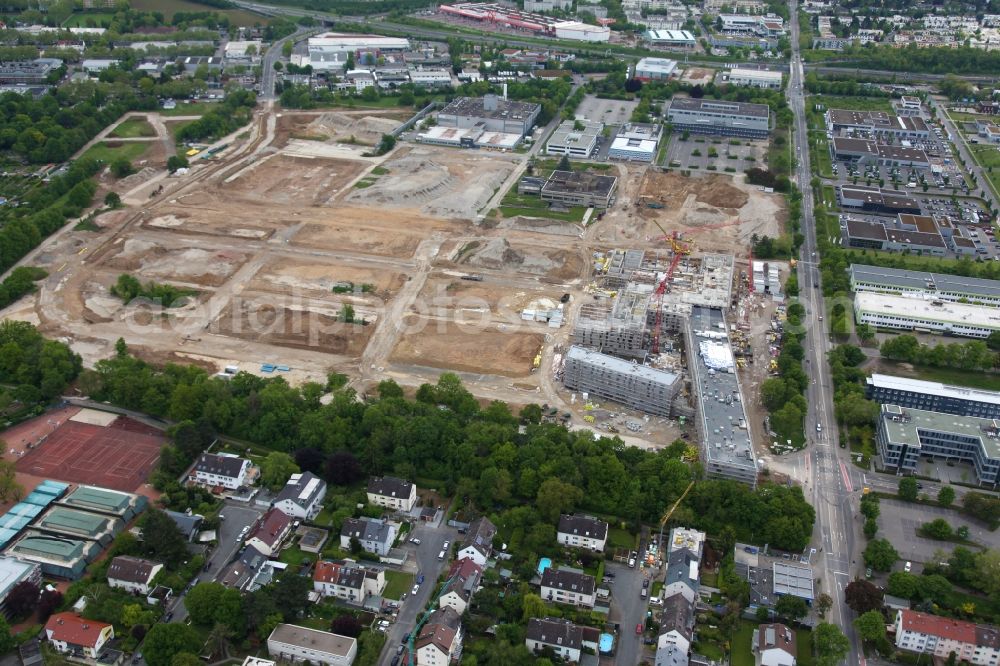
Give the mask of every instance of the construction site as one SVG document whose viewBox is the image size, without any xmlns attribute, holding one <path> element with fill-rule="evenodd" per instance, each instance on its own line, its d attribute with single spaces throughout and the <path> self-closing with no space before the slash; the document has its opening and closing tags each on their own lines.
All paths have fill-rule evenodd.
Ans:
<svg viewBox="0 0 1000 666">
<path fill-rule="evenodd" d="M 751 268 L 750 237 L 780 234 L 785 213 L 782 197 L 745 184 L 740 176 L 713 174 L 687 176 L 643 164 L 615 164 L 589 193 L 610 205 L 579 223 L 546 217 L 545 208 L 508 218 L 488 215 L 525 175 L 533 153 L 467 150 L 401 141 L 384 156 L 371 156 L 371 145 L 405 120 L 399 110 L 283 111 L 261 108 L 250 126 L 220 140 L 180 176 L 158 171 L 140 182 L 132 178 L 101 185 L 119 193 L 126 207 L 96 216 L 96 232 L 68 227 L 47 240 L 30 262 L 49 271 L 36 293 L 8 307 L 1 316 L 33 322 L 46 335 L 67 341 L 89 366 L 114 354 L 115 341 L 122 336 L 133 353 L 149 361 L 190 363 L 217 373 L 228 367 L 297 384 L 344 372 L 361 395 L 390 378 L 409 391 L 454 371 L 478 399 L 546 405 L 546 417 L 620 436 L 630 444 L 654 449 L 682 436 L 718 444 L 719 460 L 746 461 L 745 447 L 764 439 L 755 388 L 768 372 L 769 336 L 787 267 Z M 120 274 L 183 288 L 192 294 L 174 308 L 147 302 L 124 303 L 110 291 Z"/>
</svg>

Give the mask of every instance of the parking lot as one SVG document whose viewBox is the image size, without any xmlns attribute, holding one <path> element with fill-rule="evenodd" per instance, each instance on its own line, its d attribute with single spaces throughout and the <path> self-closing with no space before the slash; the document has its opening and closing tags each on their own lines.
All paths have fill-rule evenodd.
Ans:
<svg viewBox="0 0 1000 666">
<path fill-rule="evenodd" d="M 670 136 L 665 161 L 665 166 L 684 169 L 706 169 L 711 166 L 717 171 L 724 172 L 729 169 L 733 172 L 742 172 L 755 166 L 765 167 L 765 161 L 767 145 L 766 141 L 754 141 L 738 138 L 691 135 L 685 140 L 684 134 L 675 132 Z"/>
<path fill-rule="evenodd" d="M 591 121 L 602 122 L 606 125 L 620 125 L 629 121 L 634 110 L 638 105 L 638 101 L 601 99 L 593 95 L 586 95 L 576 110 L 576 115 Z"/>
<path fill-rule="evenodd" d="M 965 519 L 956 510 L 910 503 L 904 501 L 882 498 L 881 503 L 881 511 L 878 519 L 879 535 L 889 540 L 897 550 L 902 560 L 917 563 L 926 563 L 932 561 L 935 551 L 940 550 L 950 551 L 953 547 L 951 543 L 928 539 L 917 535 L 917 529 L 924 523 L 942 517 L 954 528 L 964 525 L 969 528 L 970 539 L 987 547 L 996 548 L 1000 543 L 1000 533 L 991 532 L 982 525 Z"/>
</svg>

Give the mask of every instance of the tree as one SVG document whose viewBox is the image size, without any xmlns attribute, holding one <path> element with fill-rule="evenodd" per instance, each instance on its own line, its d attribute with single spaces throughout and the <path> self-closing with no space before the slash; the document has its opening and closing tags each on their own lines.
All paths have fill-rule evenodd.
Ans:
<svg viewBox="0 0 1000 666">
<path fill-rule="evenodd" d="M 775 612 L 780 616 L 789 620 L 798 620 L 807 615 L 809 610 L 808 606 L 804 600 L 798 597 L 791 595 L 782 595 L 775 604 Z"/>
<path fill-rule="evenodd" d="M 344 303 L 340 311 L 340 318 L 346 323 L 353 323 L 355 320 L 355 311 L 352 305 Z"/>
<path fill-rule="evenodd" d="M 151 507 L 140 522 L 140 526 L 142 530 L 142 549 L 145 554 L 153 556 L 166 563 L 168 567 L 175 568 L 188 557 L 187 541 L 178 528 L 175 522 L 162 511 Z"/>
<path fill-rule="evenodd" d="M 938 504 L 944 507 L 948 507 L 954 502 L 956 495 L 955 490 L 949 485 L 945 485 L 941 487 L 937 497 Z"/>
<path fill-rule="evenodd" d="M 920 531 L 928 537 L 937 540 L 950 540 L 953 536 L 953 531 L 949 523 L 944 518 L 938 518 L 921 525 Z"/>
<path fill-rule="evenodd" d="M 120 196 L 114 192 L 108 192 L 104 199 L 104 204 L 108 207 L 114 209 L 120 208 L 122 204 Z"/>
<path fill-rule="evenodd" d="M 908 476 L 900 479 L 898 486 L 898 496 L 902 499 L 908 501 L 914 501 L 917 499 L 919 491 L 917 479 Z"/>
<path fill-rule="evenodd" d="M 568 157 L 565 153 L 560 159 L 557 165 L 556 170 L 563 171 L 572 171 L 572 167 Z"/>
<path fill-rule="evenodd" d="M 326 457 L 324 453 L 318 449 L 310 447 L 305 447 L 296 450 L 294 454 L 295 464 L 304 472 L 311 472 L 315 474 L 321 474 Z"/>
<path fill-rule="evenodd" d="M 356 638 L 361 634 L 364 628 L 361 622 L 354 615 L 346 614 L 334 618 L 331 623 L 330 631 L 335 634 Z"/>
<path fill-rule="evenodd" d="M 169 156 L 167 163 L 167 168 L 170 173 L 173 173 L 182 168 L 189 168 L 187 157 L 180 155 Z"/>
<path fill-rule="evenodd" d="M 261 474 L 261 482 L 272 490 L 277 490 L 281 489 L 292 475 L 300 471 L 294 460 L 289 454 L 275 451 L 270 453 L 260 464 Z"/>
<path fill-rule="evenodd" d="M 201 625 L 208 626 L 214 623 L 215 610 L 219 603 L 223 593 L 226 589 L 221 583 L 207 582 L 195 585 L 185 596 L 185 604 L 192 622 Z"/>
<path fill-rule="evenodd" d="M 869 518 L 864 521 L 863 530 L 864 535 L 868 539 L 872 539 L 876 536 L 878 529 L 878 524 L 876 519 Z"/>
<path fill-rule="evenodd" d="M 38 618 L 40 622 L 44 623 L 49 617 L 53 613 L 63 604 L 63 594 L 57 590 L 46 590 L 41 595 L 38 602 Z"/>
<path fill-rule="evenodd" d="M 349 549 L 352 555 L 359 556 L 363 551 L 363 547 L 359 539 L 355 536 L 351 536 L 349 542 Z"/>
<path fill-rule="evenodd" d="M 13 462 L 0 459 L 0 501 L 5 502 L 11 500 L 18 501 L 24 496 L 24 487 L 16 481 L 16 470 Z"/>
<path fill-rule="evenodd" d="M 883 602 L 883 593 L 879 588 L 869 581 L 865 580 L 855 580 L 848 584 L 845 589 L 845 601 L 849 607 L 857 613 L 862 614 L 870 610 L 882 608 Z"/>
<path fill-rule="evenodd" d="M 324 468 L 326 480 L 334 485 L 345 486 L 353 483 L 362 478 L 363 474 L 360 463 L 355 455 L 347 449 L 333 452 L 327 459 Z"/>
<path fill-rule="evenodd" d="M 815 663 L 819 666 L 835 666 L 844 659 L 848 652 L 850 647 L 848 639 L 838 627 L 832 624 L 823 622 L 817 625 L 812 632 L 812 640 L 816 656 Z"/>
<path fill-rule="evenodd" d="M 992 549 L 976 554 L 974 576 L 979 583 L 978 588 L 994 598 L 1000 597 L 1000 550 Z"/>
<path fill-rule="evenodd" d="M 886 627 L 885 618 L 879 610 L 871 610 L 862 614 L 858 617 L 854 619 L 853 623 L 862 639 L 874 643 L 878 643 L 886 639 Z"/>
<path fill-rule="evenodd" d="M 916 599 L 920 596 L 921 589 L 920 578 L 910 573 L 902 571 L 890 573 L 887 584 L 887 592 L 891 595 L 911 600 Z"/>
<path fill-rule="evenodd" d="M 179 653 L 186 652 L 198 655 L 202 646 L 202 642 L 197 633 L 191 626 L 179 623 L 157 623 L 148 632 L 142 647 L 143 658 L 151 666 L 170 666 L 173 656 Z"/>
<path fill-rule="evenodd" d="M 123 157 L 119 157 L 112 162 L 110 166 L 110 170 L 115 177 L 120 179 L 128 176 L 134 173 L 134 169 L 130 161 Z"/>
<path fill-rule="evenodd" d="M 539 595 L 532 593 L 523 594 L 522 601 L 522 621 L 525 622 L 532 618 L 546 617 L 549 613 L 545 604 Z"/>
<path fill-rule="evenodd" d="M 551 523 L 558 520 L 560 514 L 570 512 L 583 497 L 583 492 L 579 488 L 555 478 L 548 478 L 540 485 L 536 496 L 536 506 L 543 519 Z"/>
<path fill-rule="evenodd" d="M 270 594 L 277 610 L 281 612 L 286 622 L 291 622 L 297 619 L 310 605 L 308 595 L 312 588 L 311 580 L 293 573 L 284 574 L 276 583 L 269 586 Z"/>
<path fill-rule="evenodd" d="M 878 571 L 886 572 L 890 570 L 895 562 L 899 559 L 898 552 L 887 539 L 882 538 L 870 541 L 863 554 L 865 563 L 869 566 Z"/>
<path fill-rule="evenodd" d="M 16 646 L 16 642 L 9 625 L 6 619 L 0 614 L 0 654 L 6 654 L 14 650 Z"/>
<path fill-rule="evenodd" d="M 27 617 L 34 611 L 39 599 L 40 589 L 38 585 L 28 579 L 19 583 L 12 588 L 8 594 L 6 601 L 8 611 L 11 617 L 15 619 L 22 619 Z"/>
<path fill-rule="evenodd" d="M 821 593 L 816 600 L 816 609 L 821 618 L 832 608 L 833 600 L 829 594 L 825 593 Z"/>
<path fill-rule="evenodd" d="M 208 635 L 206 643 L 211 655 L 222 657 L 228 655 L 229 642 L 235 633 L 226 625 L 221 623 L 216 623 Z"/>
<path fill-rule="evenodd" d="M 171 658 L 170 666 L 204 666 L 204 662 L 195 654 L 188 652 L 183 652 L 175 655 Z"/>
</svg>

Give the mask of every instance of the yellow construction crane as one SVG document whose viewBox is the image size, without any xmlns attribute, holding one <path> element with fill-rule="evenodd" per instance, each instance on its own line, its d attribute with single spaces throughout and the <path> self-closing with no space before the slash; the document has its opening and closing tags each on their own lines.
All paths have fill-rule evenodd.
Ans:
<svg viewBox="0 0 1000 666">
<path fill-rule="evenodd" d="M 685 498 L 695 484 L 695 481 L 691 481 L 681 495 L 664 515 L 661 519 L 660 524 L 659 541 L 661 552 L 663 548 L 662 543 L 662 536 L 664 527 L 674 512 Z"/>
</svg>

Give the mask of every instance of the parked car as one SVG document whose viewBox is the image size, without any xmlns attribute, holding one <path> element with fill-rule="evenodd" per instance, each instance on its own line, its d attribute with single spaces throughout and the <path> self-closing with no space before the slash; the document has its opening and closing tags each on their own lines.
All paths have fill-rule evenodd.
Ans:
<svg viewBox="0 0 1000 666">
<path fill-rule="evenodd" d="M 912 568 L 912 564 L 910 561 L 906 561 L 904 567 L 904 572 L 908 573 L 910 572 Z"/>
<path fill-rule="evenodd" d="M 410 594 L 415 596 L 418 593 L 420 585 L 419 584 L 415 584 L 412 589 Z"/>
<path fill-rule="evenodd" d="M 642 623 L 638 623 L 636 626 L 636 634 L 640 636 L 643 632 L 643 627 Z"/>
<path fill-rule="evenodd" d="M 414 537 L 409 539 L 409 542 L 415 545 L 419 545 L 421 544 L 421 540 L 417 538 Z"/>
</svg>

